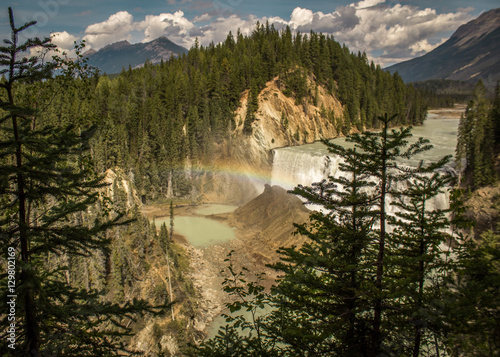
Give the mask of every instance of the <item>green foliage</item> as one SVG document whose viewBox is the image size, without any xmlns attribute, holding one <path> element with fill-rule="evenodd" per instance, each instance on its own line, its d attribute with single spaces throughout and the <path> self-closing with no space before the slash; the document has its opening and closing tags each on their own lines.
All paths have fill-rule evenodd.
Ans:
<svg viewBox="0 0 500 357">
<path fill-rule="evenodd" d="M 347 150 L 327 142 L 330 152 L 342 153 L 345 160 L 338 168 L 347 175 L 314 184 L 310 187 L 298 187 L 293 192 L 307 199 L 307 202 L 322 205 L 327 213 L 313 212 L 310 217 L 310 223 L 297 225 L 297 233 L 309 237 L 308 241 L 299 250 L 295 247 L 280 249 L 283 261 L 273 266 L 285 274 L 275 289 L 279 300 L 279 311 L 274 315 L 276 319 L 281 318 L 280 334 L 289 346 L 292 355 L 347 355 L 365 355 L 369 349 L 367 316 L 371 314 L 369 300 L 371 299 L 369 291 L 374 291 L 373 278 L 375 274 L 373 262 L 376 258 L 376 251 L 370 247 L 373 235 L 374 214 L 369 203 L 370 199 L 366 189 L 374 188 L 375 183 L 368 181 L 369 177 L 360 167 L 360 158 L 354 149 Z"/>
<path fill-rule="evenodd" d="M 474 83 L 470 82 L 458 81 L 443 79 L 435 79 L 419 82 L 412 82 L 413 86 L 418 89 L 430 108 L 434 108 L 453 107 L 455 103 L 465 103 L 473 96 L 474 88 Z"/>
<path fill-rule="evenodd" d="M 388 311 L 388 320 L 392 324 L 399 320 L 399 325 L 394 338 L 402 342 L 398 348 L 406 355 L 423 353 L 442 348 L 436 336 L 442 336 L 442 303 L 445 283 L 449 281 L 452 269 L 450 251 L 443 248 L 451 238 L 446 231 L 451 225 L 447 217 L 451 209 L 429 208 L 433 200 L 440 194 L 444 194 L 443 189 L 450 186 L 452 177 L 431 172 L 427 174 L 415 176 L 408 181 L 408 187 L 405 191 L 406 200 L 400 198 L 392 204 L 399 209 L 391 220 L 394 230 L 388 245 L 391 253 L 388 259 L 389 273 L 394 280 L 389 283 L 394 285 L 388 289 L 391 293 L 394 309 L 398 309 L 396 313 Z M 449 158 L 438 163 L 433 167 L 442 167 Z"/>
<path fill-rule="evenodd" d="M 461 169 L 464 161 L 463 173 L 464 177 L 463 184 L 475 189 L 481 187 L 491 184 L 498 178 L 495 169 L 495 156 L 497 152 L 498 138 L 497 134 L 499 131 L 498 110 L 500 101 L 498 99 L 498 84 L 494 106 L 490 107 L 490 104 L 486 97 L 486 90 L 481 80 L 476 86 L 474 92 L 474 98 L 468 104 L 465 113 L 460 120 L 456 155 L 456 159 Z"/>
<path fill-rule="evenodd" d="M 161 248 L 163 249 L 165 253 L 167 253 L 170 241 L 170 239 L 168 231 L 165 223 L 163 223 L 160 229 L 159 240 Z"/>
<path fill-rule="evenodd" d="M 253 84 L 248 94 L 247 105 L 247 109 L 243 129 L 243 133 L 246 135 L 250 135 L 253 133 L 252 124 L 255 120 L 255 114 L 258 109 L 258 96 L 259 92 L 256 85 Z"/>
<path fill-rule="evenodd" d="M 71 285 L 69 273 L 83 264 L 79 258 L 94 255 L 102 261 L 109 252 L 109 240 L 104 234 L 109 228 L 128 223 L 109 208 L 110 200 L 100 195 L 104 186 L 103 177 L 95 173 L 89 150 L 95 127 L 85 128 L 82 118 L 68 118 L 61 113 L 59 126 L 53 125 L 45 117 L 52 99 L 70 83 L 77 83 L 86 86 L 93 81 L 93 76 L 87 74 L 85 64 L 56 57 L 50 62 L 41 61 L 39 57 L 22 58 L 21 54 L 38 47 L 45 51 L 54 48 L 49 39 L 29 39 L 20 45 L 18 36 L 35 22 L 16 27 L 12 11 L 9 7 L 9 17 L 12 36 L 0 49 L 0 73 L 8 76 L 1 84 L 0 155 L 0 239 L 3 247 L 10 247 L 16 254 L 15 292 L 1 291 L 2 300 L 6 301 L 8 295 L 16 294 L 16 333 L 15 350 L 7 347 L 8 342 L 4 334 L 11 322 L 4 314 L 0 323 L 2 330 L 1 350 L 16 356 L 37 355 L 92 356 L 119 355 L 125 351 L 121 338 L 130 332 L 124 323 L 138 314 L 153 310 L 142 301 L 130 301 L 121 305 L 103 302 L 103 291 L 97 291 L 100 271 L 89 266 L 88 274 L 76 275 Z M 6 286 L 7 274 L 1 273 L 2 286 Z M 54 70 L 60 70 L 60 75 L 53 77 Z M 77 47 L 77 53 L 81 59 L 81 47 Z M 119 256 L 114 261 L 119 265 Z"/>
<path fill-rule="evenodd" d="M 500 333 L 500 297 L 498 293 L 500 289 L 500 236 L 498 230 L 485 232 L 480 243 L 468 239 L 457 252 L 459 258 L 457 262 L 456 277 L 453 281 L 447 298 L 451 307 L 448 311 L 446 322 L 449 331 L 447 345 L 450 356 L 470 355 L 477 356 L 498 356 L 500 349 L 500 341 L 498 337 Z"/>
<path fill-rule="evenodd" d="M 368 132 L 349 136 L 347 140 L 355 144 L 352 150 L 324 141 L 331 153 L 342 157 L 343 161 L 340 165 L 341 175 L 306 187 L 299 186 L 293 192 L 313 204 L 320 205 L 322 210 L 311 213 L 309 223 L 297 225 L 297 233 L 307 237 L 307 241 L 300 247 L 280 248 L 281 261 L 272 267 L 283 273 L 270 295 L 251 294 L 262 290 L 239 279 L 239 274 L 229 269 L 237 284 L 227 291 L 239 294 L 245 299 L 230 306 L 233 312 L 244 306 L 249 312 L 256 306 L 269 306 L 272 310 L 257 321 L 236 316 L 237 326 L 253 329 L 249 341 L 230 324 L 220 331 L 218 336 L 202 345 L 201 349 L 206 356 L 236 355 L 311 356 L 340 356 L 419 355 L 441 350 L 444 339 L 442 319 L 444 311 L 441 302 L 444 284 L 450 280 L 450 267 L 447 252 L 442 248 L 449 236 L 443 232 L 451 225 L 446 216 L 448 209 L 429 208 L 431 200 L 446 190 L 451 181 L 449 176 L 433 172 L 446 164 L 450 157 L 428 164 L 421 163 L 415 168 L 405 167 L 400 161 L 430 149 L 428 141 L 421 139 L 410 145 L 411 128 L 390 130 L 389 125 L 397 116 L 377 118 L 383 129 L 379 132 Z M 398 213 L 392 215 L 388 209 L 391 204 L 398 208 Z"/>
<path fill-rule="evenodd" d="M 248 110 L 243 125 L 243 133 L 250 136 L 258 107 L 258 95 L 268 81 L 278 78 L 283 90 L 306 109 L 308 105 L 315 102 L 317 95 L 316 86 L 321 85 L 338 96 L 346 110 L 344 125 L 347 131 L 355 127 L 361 130 L 378 126 L 377 117 L 385 112 L 404 113 L 392 124 L 420 124 L 425 116 L 426 106 L 418 91 L 410 86 L 405 86 L 400 77 L 391 75 L 378 67 L 368 64 L 364 55 L 351 53 L 329 36 L 312 32 L 308 34 L 293 34 L 289 28 L 279 31 L 272 26 L 258 25 L 250 36 L 230 35 L 224 43 L 193 47 L 186 56 L 171 59 L 159 65 L 148 65 L 138 69 L 124 71 L 113 78 L 106 76 L 96 77 L 86 81 L 76 78 L 62 91 L 56 91 L 53 82 L 39 84 L 45 93 L 56 93 L 45 113 L 46 124 L 58 125 L 69 117 L 78 125 L 97 124 L 97 132 L 90 142 L 97 172 L 118 166 L 126 172 L 133 172 L 138 190 L 149 199 L 166 197 L 170 173 L 184 170 L 187 158 L 193 164 L 199 163 L 210 164 L 216 144 L 229 138 L 236 126 L 234 114 L 240 103 L 242 92 L 249 90 Z M 186 197 L 192 191 L 186 185 L 184 173 L 172 176 L 173 194 Z"/>
<path fill-rule="evenodd" d="M 302 104 L 303 99 L 308 96 L 309 89 L 307 83 L 307 76 L 302 69 L 298 68 L 287 73 L 283 75 L 283 82 L 285 86 L 283 93 L 287 96 L 295 96 L 295 102 L 297 105 Z"/>
</svg>

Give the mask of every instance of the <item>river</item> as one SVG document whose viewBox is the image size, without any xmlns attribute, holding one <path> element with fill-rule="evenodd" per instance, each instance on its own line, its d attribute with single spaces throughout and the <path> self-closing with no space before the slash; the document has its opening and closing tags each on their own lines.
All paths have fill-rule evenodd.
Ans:
<svg viewBox="0 0 500 357">
<path fill-rule="evenodd" d="M 206 217 L 211 215 L 232 212 L 238 207 L 218 204 L 212 204 L 210 205 L 203 205 L 195 211 L 195 215 L 187 216 L 174 216 L 174 232 L 185 237 L 189 244 L 196 248 L 204 248 L 211 245 L 220 244 L 226 242 L 235 238 L 235 230 L 220 222 L 214 220 Z M 158 229 L 164 222 L 169 228 L 170 222 L 170 218 L 164 218 L 154 221 Z"/>
<path fill-rule="evenodd" d="M 320 181 L 330 175 L 336 175 L 339 159 L 329 154 L 324 144 L 318 143 L 282 148 L 274 150 L 271 184 L 281 186 L 287 189 L 293 189 L 297 184 L 307 185 Z M 413 128 L 413 141 L 420 137 L 429 139 L 434 149 L 417 156 L 417 160 L 435 161 L 446 155 L 454 155 L 456 144 L 459 119 L 457 119 L 457 110 L 451 118 L 442 116 L 439 112 L 430 112 L 423 126 Z M 207 332 L 209 338 L 215 337 L 220 327 L 226 324 L 225 319 L 221 316 L 217 316 L 209 326 Z M 440 208 L 447 206 L 447 195 L 444 194 L 437 198 L 433 205 Z M 346 143 L 345 138 L 337 138 L 332 141 L 344 146 L 353 144 Z M 250 312 L 243 312 L 247 319 L 251 319 Z"/>
<path fill-rule="evenodd" d="M 272 185 L 278 185 L 288 189 L 293 189 L 297 184 L 305 185 L 309 185 L 314 182 L 318 182 L 326 178 L 330 175 L 335 176 L 340 159 L 329 154 L 324 143 L 317 142 L 312 144 L 276 149 L 274 151 L 272 173 Z M 442 157 L 448 155 L 454 155 L 457 141 L 457 134 L 459 119 L 440 119 L 437 114 L 430 113 L 427 119 L 422 126 L 414 127 L 412 131 L 413 135 L 413 141 L 420 137 L 429 139 L 434 149 L 418 155 L 411 163 L 417 162 L 421 160 L 432 161 L 436 161 Z M 343 137 L 332 140 L 332 142 L 346 147 L 352 147 L 352 143 L 348 143 Z"/>
</svg>

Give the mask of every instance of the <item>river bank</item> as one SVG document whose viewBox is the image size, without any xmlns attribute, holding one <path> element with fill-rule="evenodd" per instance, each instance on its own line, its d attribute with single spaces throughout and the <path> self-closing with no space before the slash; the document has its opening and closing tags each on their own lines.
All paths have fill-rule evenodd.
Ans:
<svg viewBox="0 0 500 357">
<path fill-rule="evenodd" d="M 264 285 L 269 288 L 277 278 L 277 273 L 266 265 L 276 262 L 279 258 L 276 251 L 280 246 L 301 245 L 305 238 L 293 235 L 293 224 L 307 221 L 309 212 L 298 198 L 289 194 L 282 187 L 265 185 L 264 193 L 232 212 L 215 212 L 210 205 L 198 205 L 182 202 L 174 207 L 174 217 L 202 218 L 234 230 L 235 237 L 229 240 L 206 246 L 193 246 L 188 238 L 178 233 L 174 224 L 174 241 L 186 251 L 190 260 L 190 270 L 188 274 L 199 296 L 197 312 L 194 327 L 204 335 L 210 330 L 217 330 L 213 325 L 221 323 L 220 314 L 224 312 L 226 303 L 232 299 L 221 289 L 225 276 L 223 272 L 228 267 L 227 257 L 230 251 L 236 252 L 232 255 L 233 270 L 238 273 L 244 267 L 249 270 L 246 277 L 251 278 L 254 273 L 266 273 Z M 288 189 L 295 187 L 299 182 L 305 185 L 318 181 L 331 174 L 336 170 L 336 161 L 329 156 L 323 144 L 317 143 L 275 150 L 271 182 L 280 183 Z M 434 145 L 434 149 L 419 159 L 436 160 L 455 151 L 458 120 L 466 106 L 457 106 L 453 108 L 429 110 L 429 120 L 422 126 L 414 128 L 414 137 L 428 137 Z M 169 204 L 145 205 L 141 210 L 150 220 L 155 219 L 158 229 L 160 220 L 165 220 L 169 228 Z M 305 181 L 297 180 L 297 174 L 303 174 Z M 202 227 L 197 234 L 203 235 L 206 233 Z M 337 138 L 339 142 L 346 141 L 342 138 Z M 289 163 L 294 163 L 292 170 Z"/>
<path fill-rule="evenodd" d="M 460 119 L 466 108 L 466 104 L 455 104 L 453 108 L 445 108 L 429 109 L 428 112 L 428 119 L 436 118 L 443 119 Z"/>
</svg>

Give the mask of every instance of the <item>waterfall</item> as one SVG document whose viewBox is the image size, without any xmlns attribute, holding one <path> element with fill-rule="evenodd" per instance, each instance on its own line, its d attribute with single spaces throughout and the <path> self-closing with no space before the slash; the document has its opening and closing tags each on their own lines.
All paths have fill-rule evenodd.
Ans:
<svg viewBox="0 0 500 357">
<path fill-rule="evenodd" d="M 312 144 L 302 146 L 277 149 L 273 151 L 273 160 L 271 184 L 280 186 L 286 189 L 292 189 L 299 184 L 305 186 L 310 185 L 315 182 L 319 182 L 329 176 L 334 176 L 337 174 L 340 158 L 330 155 L 323 144 Z"/>
<path fill-rule="evenodd" d="M 341 158 L 329 153 L 324 145 L 319 143 L 305 145 L 278 149 L 273 151 L 273 160 L 271 184 L 280 186 L 288 190 L 292 189 L 298 185 L 309 186 L 313 183 L 321 181 L 328 178 L 328 176 L 338 177 L 344 174 L 339 168 L 339 164 L 342 160 Z M 427 206 L 429 210 L 440 209 L 446 209 L 449 205 L 449 193 L 447 189 L 446 192 L 440 193 L 428 201 Z M 396 208 L 390 204 L 390 197 L 388 197 L 388 206 L 386 207 L 388 214 L 394 214 Z M 397 184 L 399 191 L 404 191 L 407 186 L 407 182 L 401 182 Z M 308 208 L 315 210 L 321 209 L 321 207 L 308 205 Z"/>
</svg>

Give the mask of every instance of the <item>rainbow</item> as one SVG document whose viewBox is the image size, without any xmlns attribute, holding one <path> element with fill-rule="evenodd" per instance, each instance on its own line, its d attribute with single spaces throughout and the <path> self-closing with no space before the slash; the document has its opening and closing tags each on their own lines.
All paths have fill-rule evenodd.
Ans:
<svg viewBox="0 0 500 357">
<path fill-rule="evenodd" d="M 207 164 L 198 164 L 190 166 L 189 164 L 181 168 L 174 168 L 174 170 L 187 170 L 195 176 L 201 176 L 209 174 L 219 176 L 231 177 L 231 179 L 251 182 L 259 191 L 263 191 L 265 184 L 271 184 L 286 187 L 293 187 L 297 185 L 291 178 L 279 177 L 273 177 L 271 168 L 260 168 L 234 162 L 225 162 L 220 159 L 217 163 Z"/>
</svg>

